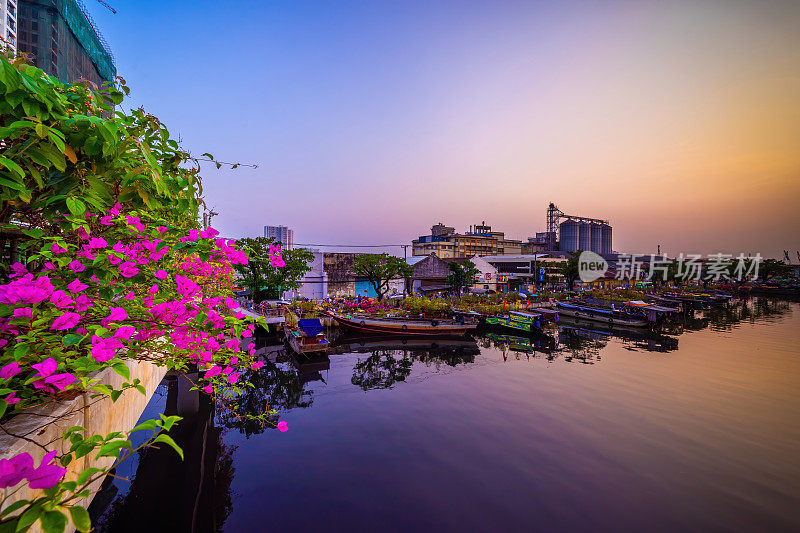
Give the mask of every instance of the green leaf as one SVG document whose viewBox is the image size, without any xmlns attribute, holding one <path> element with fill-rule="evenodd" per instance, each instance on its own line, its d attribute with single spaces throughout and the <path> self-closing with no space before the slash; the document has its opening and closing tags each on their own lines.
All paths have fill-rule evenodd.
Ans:
<svg viewBox="0 0 800 533">
<path fill-rule="evenodd" d="M 132 429 L 131 432 L 139 431 L 144 430 L 156 430 L 158 427 L 155 420 L 147 420 L 139 424 Z"/>
<path fill-rule="evenodd" d="M 20 191 L 27 191 L 26 187 L 21 184 L 7 179 L 0 176 L 0 185 Z"/>
<path fill-rule="evenodd" d="M 8 403 L 4 400 L 0 400 L 0 419 L 2 419 L 2 417 L 4 414 L 8 406 Z"/>
<path fill-rule="evenodd" d="M 42 513 L 41 504 L 34 504 L 29 507 L 26 511 L 24 511 L 20 517 L 17 527 L 17 531 L 23 531 L 25 530 L 38 520 Z"/>
<path fill-rule="evenodd" d="M 128 440 L 116 440 L 107 443 L 101 446 L 98 453 L 97 458 L 105 456 L 108 456 L 116 458 L 119 456 L 121 449 L 126 448 L 132 449 L 132 443 Z"/>
<path fill-rule="evenodd" d="M 119 362 L 121 363 L 116 363 L 112 365 L 112 369 L 119 375 L 127 380 L 131 379 L 130 378 L 130 370 L 126 363 Z"/>
<path fill-rule="evenodd" d="M 66 201 L 67 208 L 71 211 L 70 212 L 77 216 L 82 216 L 85 214 L 86 208 L 85 204 L 81 200 L 73 198 L 67 198 Z"/>
<path fill-rule="evenodd" d="M 90 467 L 80 473 L 77 479 L 78 484 L 81 485 L 85 484 L 92 475 L 103 471 L 99 468 L 94 467 Z"/>
<path fill-rule="evenodd" d="M 79 444 L 78 444 L 75 450 L 75 458 L 79 458 L 84 456 L 91 452 L 95 447 L 95 443 L 85 441 Z"/>
<path fill-rule="evenodd" d="M 24 500 L 19 500 L 11 504 L 4 508 L 0 512 L 0 516 L 5 516 L 12 513 L 21 508 L 27 506 L 31 501 L 23 499 Z"/>
<path fill-rule="evenodd" d="M 79 335 L 73 334 L 66 334 L 62 339 L 63 344 L 66 346 L 71 346 L 79 343 L 84 337 Z"/>
<path fill-rule="evenodd" d="M 87 532 L 91 530 L 91 521 L 87 510 L 79 506 L 74 506 L 68 508 L 73 524 L 80 532 Z"/>
<path fill-rule="evenodd" d="M 24 178 L 25 174 L 24 170 L 16 163 L 10 159 L 4 157 L 0 157 L 0 164 L 6 168 L 10 171 L 16 174 L 21 178 Z"/>
<path fill-rule="evenodd" d="M 172 438 L 167 435 L 162 433 L 155 438 L 154 443 L 159 442 L 163 442 L 167 444 L 173 448 L 177 452 L 183 461 L 184 455 L 182 449 L 178 446 Z"/>
<path fill-rule="evenodd" d="M 47 511 L 40 517 L 40 521 L 43 531 L 46 533 L 63 533 L 67 525 L 67 517 L 59 511 Z"/>
</svg>

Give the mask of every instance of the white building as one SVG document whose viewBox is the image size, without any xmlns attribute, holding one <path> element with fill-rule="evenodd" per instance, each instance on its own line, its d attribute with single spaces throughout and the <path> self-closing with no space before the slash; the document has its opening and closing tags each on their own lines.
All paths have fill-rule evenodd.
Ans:
<svg viewBox="0 0 800 533">
<path fill-rule="evenodd" d="M 293 230 L 285 226 L 264 226 L 264 237 L 273 238 L 276 243 L 280 243 L 283 249 L 292 249 L 294 245 L 294 237 Z"/>
<path fill-rule="evenodd" d="M 328 297 L 328 274 L 324 272 L 323 263 L 324 253 L 318 250 L 310 250 L 314 256 L 309 265 L 312 269 L 305 274 L 301 281 L 298 289 L 284 293 L 284 298 L 291 300 L 297 298 L 307 298 L 311 300 L 320 300 Z"/>
<path fill-rule="evenodd" d="M 18 26 L 17 19 L 18 11 L 17 0 L 0 0 L 0 37 L 5 41 L 5 45 L 11 48 L 12 53 L 16 53 L 17 47 L 17 36 Z"/>
</svg>

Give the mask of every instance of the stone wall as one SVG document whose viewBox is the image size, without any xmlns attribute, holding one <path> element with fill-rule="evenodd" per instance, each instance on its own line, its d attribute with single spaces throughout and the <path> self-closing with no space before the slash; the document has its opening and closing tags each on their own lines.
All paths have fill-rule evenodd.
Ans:
<svg viewBox="0 0 800 533">
<path fill-rule="evenodd" d="M 131 377 L 140 379 L 147 392 L 144 396 L 134 388 L 123 392 L 115 403 L 107 395 L 91 399 L 88 394 L 83 394 L 71 400 L 51 403 L 24 411 L 3 424 L 0 430 L 0 458 L 7 459 L 26 451 L 34 458 L 34 465 L 38 465 L 45 453 L 43 446 L 49 451 L 56 450 L 59 455 L 69 450 L 71 444 L 61 438 L 64 430 L 76 425 L 85 427 L 88 435 L 98 434 L 105 435 L 114 431 L 128 431 L 134 427 L 152 395 L 166 373 L 166 368 L 157 366 L 147 361 L 127 361 Z M 66 480 L 74 480 L 81 471 L 91 466 L 102 468 L 109 466 L 113 459 L 106 456 L 95 461 L 96 451 L 70 463 L 67 467 Z M 21 499 L 33 500 L 42 491 L 30 489 L 25 482 L 0 491 L 5 506 Z M 125 380 L 110 369 L 106 369 L 95 377 L 115 388 L 120 388 Z M 91 496 L 78 504 L 87 507 L 91 500 Z M 38 525 L 28 531 L 38 531 Z M 94 489 L 99 488 L 100 481 Z"/>
</svg>

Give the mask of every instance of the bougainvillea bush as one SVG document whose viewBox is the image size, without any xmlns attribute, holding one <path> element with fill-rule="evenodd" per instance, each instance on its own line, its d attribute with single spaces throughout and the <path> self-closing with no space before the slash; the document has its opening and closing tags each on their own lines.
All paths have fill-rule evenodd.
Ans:
<svg viewBox="0 0 800 533">
<path fill-rule="evenodd" d="M 177 371 L 202 370 L 198 388 L 224 404 L 249 384 L 240 379 L 242 371 L 260 368 L 250 339 L 256 324 L 239 311 L 231 295 L 234 265 L 248 262 L 245 254 L 211 228 L 201 228 L 197 221 L 202 202 L 198 161 L 181 149 L 158 119 L 138 108 L 127 113 L 116 108 L 128 91 L 122 80 L 115 86 L 66 85 L 18 59 L 0 58 L 0 231 L 19 241 L 19 260 L 8 266 L 0 292 L 0 424 L 7 424 L 18 411 L 85 394 L 111 397 L 146 392 L 125 361 L 144 359 Z M 68 517 L 81 532 L 91 528 L 87 512 L 76 503 L 89 494 L 87 487 L 113 467 L 83 471 L 76 479 L 67 479 L 64 467 L 76 458 L 88 455 L 117 459 L 131 453 L 130 431 L 90 436 L 83 427 L 73 427 L 63 435 L 72 446 L 66 454 L 49 449 L 41 462 L 26 453 L 0 461 L 0 490 L 27 483 L 31 489 L 41 489 L 40 498 L 12 503 L 0 502 L 0 531 L 23 531 L 36 522 L 46 531 L 64 531 Z M 168 445 L 180 450 L 166 433 L 178 417 L 164 417 L 141 424 L 132 430 L 152 432 L 144 445 Z M 125 378 L 122 387 L 116 390 L 96 377 L 108 368 Z M 275 412 L 237 415 L 268 421 Z"/>
</svg>

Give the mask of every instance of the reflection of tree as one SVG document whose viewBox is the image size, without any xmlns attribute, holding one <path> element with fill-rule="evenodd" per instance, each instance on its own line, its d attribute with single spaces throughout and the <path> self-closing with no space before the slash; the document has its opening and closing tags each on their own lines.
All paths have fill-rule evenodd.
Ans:
<svg viewBox="0 0 800 533">
<path fill-rule="evenodd" d="M 598 334 L 592 334 L 588 332 L 581 334 L 580 330 L 569 328 L 560 329 L 559 336 L 559 340 L 564 352 L 564 361 L 569 362 L 577 361 L 583 364 L 594 364 L 595 360 L 600 360 L 600 350 L 607 345 L 607 340 L 599 340 L 603 337 Z"/>
<path fill-rule="evenodd" d="M 462 364 L 474 363 L 476 354 L 481 353 L 476 345 L 468 346 L 448 345 L 446 341 L 441 344 L 434 342 L 422 348 L 403 350 L 374 349 L 366 359 L 358 361 L 354 367 L 351 383 L 365 390 L 390 388 L 395 383 L 399 381 L 405 381 L 411 373 L 413 364 L 420 363 L 439 369 L 442 365 L 453 367 Z"/>
<path fill-rule="evenodd" d="M 360 387 L 364 390 L 381 389 L 389 388 L 398 381 L 404 381 L 410 375 L 413 362 L 407 356 L 405 352 L 386 350 L 375 350 L 369 357 L 356 363 L 351 381 L 352 384 Z M 402 358 L 394 357 L 399 353 L 403 353 Z"/>
<path fill-rule="evenodd" d="M 246 382 L 252 383 L 254 387 L 248 387 L 234 399 L 229 409 L 220 409 L 218 416 L 218 423 L 227 428 L 237 429 L 248 437 L 255 434 L 261 434 L 265 429 L 275 426 L 266 421 L 245 418 L 238 415 L 247 414 L 259 415 L 269 409 L 280 411 L 289 409 L 310 407 L 313 402 L 312 391 L 305 389 L 304 384 L 294 370 L 282 368 L 276 364 L 267 360 L 262 368 L 256 371 L 250 370 L 243 374 L 241 379 Z M 271 418 L 269 422 L 278 422 Z"/>
<path fill-rule="evenodd" d="M 215 466 L 215 492 L 214 496 L 215 516 L 217 519 L 217 532 L 222 533 L 224 524 L 227 519 L 233 511 L 233 503 L 231 486 L 235 473 L 233 454 L 237 447 L 224 444 L 222 438 L 222 432 L 219 433 L 218 453 Z"/>
<path fill-rule="evenodd" d="M 730 330 L 743 322 L 754 323 L 761 320 L 776 318 L 788 312 L 790 308 L 789 301 L 756 297 L 733 303 L 727 307 L 711 309 L 705 313 L 709 325 L 713 330 L 726 331 Z"/>
</svg>

